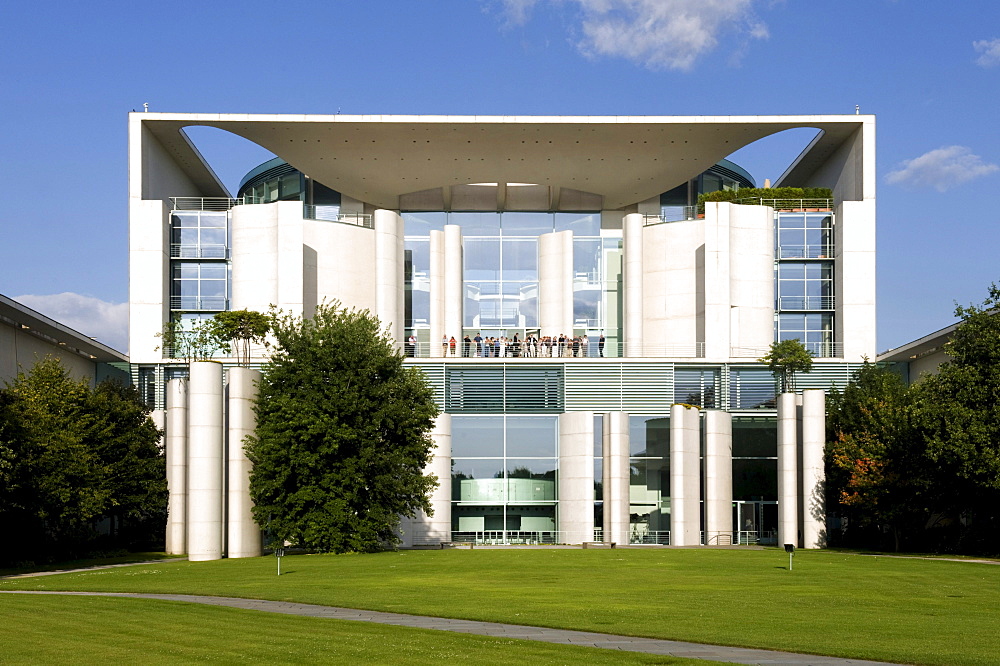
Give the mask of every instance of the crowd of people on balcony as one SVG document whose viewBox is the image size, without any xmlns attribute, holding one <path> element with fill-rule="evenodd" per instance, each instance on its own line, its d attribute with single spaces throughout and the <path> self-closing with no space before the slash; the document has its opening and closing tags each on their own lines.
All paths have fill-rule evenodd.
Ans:
<svg viewBox="0 0 1000 666">
<path fill-rule="evenodd" d="M 506 336 L 484 337 L 479 332 L 473 337 L 467 334 L 459 341 L 453 336 L 443 336 L 441 340 L 441 356 L 446 357 L 481 358 L 562 358 L 573 357 L 604 356 L 606 340 L 602 333 L 594 343 L 586 334 L 575 336 L 563 334 L 556 336 L 540 336 L 530 333 L 522 340 L 516 332 L 511 339 Z M 418 356 L 418 345 L 415 335 L 410 335 L 406 344 L 406 354 L 411 357 Z"/>
</svg>

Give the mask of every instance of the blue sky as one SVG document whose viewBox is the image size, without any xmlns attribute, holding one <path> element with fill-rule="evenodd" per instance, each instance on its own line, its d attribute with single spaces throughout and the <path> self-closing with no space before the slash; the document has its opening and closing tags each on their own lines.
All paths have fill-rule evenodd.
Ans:
<svg viewBox="0 0 1000 666">
<path fill-rule="evenodd" d="M 5 36 L 0 51 L 0 168 L 8 187 L 0 205 L 0 291 L 116 347 L 124 347 L 127 306 L 127 204 L 126 113 L 147 103 L 160 112 L 544 115 L 724 115 L 853 113 L 856 105 L 877 116 L 879 351 L 896 346 L 953 322 L 954 303 L 979 302 L 1000 274 L 995 256 L 1000 245 L 1000 208 L 993 199 L 1000 186 L 1000 3 L 975 0 L 944 4 L 915 0 L 816 1 L 790 0 L 465 0 L 272 3 L 181 2 L 13 3 L 5 12 Z M 217 130 L 203 129 L 191 135 L 230 188 L 268 154 Z M 763 141 L 733 156 L 759 180 L 777 177 L 806 141 L 801 131 Z"/>
</svg>

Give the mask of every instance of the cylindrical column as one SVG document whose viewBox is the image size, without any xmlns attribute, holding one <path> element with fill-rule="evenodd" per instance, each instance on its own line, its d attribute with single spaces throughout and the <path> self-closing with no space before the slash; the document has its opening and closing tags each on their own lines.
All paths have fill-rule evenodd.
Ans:
<svg viewBox="0 0 1000 666">
<path fill-rule="evenodd" d="M 678 546 L 700 545 L 700 461 L 699 414 L 698 409 L 681 404 L 674 404 L 671 408 L 670 433 L 670 483 L 671 517 L 670 544 Z"/>
<path fill-rule="evenodd" d="M 222 365 L 211 360 L 190 363 L 188 423 L 188 532 L 187 541 L 189 560 L 196 561 L 221 559 L 223 550 L 223 405 Z"/>
<path fill-rule="evenodd" d="M 452 519 L 451 514 L 451 455 L 452 445 L 451 414 L 441 413 L 435 421 L 431 435 L 434 445 L 431 459 L 426 467 L 425 472 L 436 476 L 439 484 L 431 494 L 430 501 L 434 516 L 428 517 L 422 512 L 418 512 L 417 519 L 413 520 L 414 536 L 414 544 L 451 542 Z"/>
<path fill-rule="evenodd" d="M 799 501 L 798 482 L 798 414 L 797 396 L 792 393 L 781 393 L 777 399 L 777 441 L 778 475 L 778 545 L 791 544 L 798 546 L 798 505 Z"/>
<path fill-rule="evenodd" d="M 567 324 L 565 315 L 566 281 L 568 275 L 565 259 L 565 244 L 563 232 L 554 232 L 540 235 L 538 239 L 538 311 L 540 335 L 557 337 L 561 334 L 569 335 L 572 331 L 565 328 Z"/>
<path fill-rule="evenodd" d="M 261 532 L 252 515 L 252 504 L 250 496 L 250 474 L 252 466 L 243 449 L 245 437 L 254 433 L 256 426 L 256 418 L 252 407 L 258 391 L 261 372 L 251 369 L 239 367 L 229 369 L 228 400 L 228 529 L 227 552 L 229 558 L 256 557 L 262 554 Z"/>
<path fill-rule="evenodd" d="M 824 448 L 825 442 L 825 391 L 821 389 L 805 389 L 802 394 L 802 502 L 803 548 L 821 548 L 826 546 L 826 526 Z"/>
<path fill-rule="evenodd" d="M 625 216 L 623 223 L 623 268 L 624 294 L 624 321 L 625 357 L 642 357 L 643 334 L 643 218 L 641 214 L 634 213 Z"/>
<path fill-rule="evenodd" d="M 705 495 L 705 544 L 711 545 L 730 542 L 733 529 L 732 504 L 732 418 L 729 413 L 717 410 L 707 410 L 705 417 L 704 491 Z"/>
<path fill-rule="evenodd" d="M 398 242 L 400 237 L 401 217 L 391 210 L 377 209 L 374 214 L 375 248 L 375 263 L 373 267 L 376 302 L 375 312 L 383 329 L 387 331 L 398 344 L 402 337 L 402 321 L 398 319 L 399 300 L 402 296 L 403 277 L 402 276 L 403 266 L 398 256 Z"/>
<path fill-rule="evenodd" d="M 456 354 L 460 353 L 463 329 L 464 283 L 462 233 L 460 225 L 445 225 L 444 230 L 444 313 L 444 330 L 442 334 L 449 338 L 454 337 L 456 341 Z M 439 340 L 432 338 L 431 345 L 439 344 Z"/>
<path fill-rule="evenodd" d="M 186 379 L 174 379 L 167 382 L 166 389 L 166 426 L 165 440 L 168 495 L 168 509 L 166 535 L 166 550 L 168 554 L 183 554 L 187 552 L 186 538 L 187 524 L 187 435 L 188 386 Z"/>
<path fill-rule="evenodd" d="M 439 357 L 443 355 L 440 342 L 445 331 L 445 237 L 443 232 L 438 230 L 430 230 L 429 235 L 429 335 L 430 345 L 429 354 L 425 354 L 422 350 L 418 350 L 417 356 L 428 355 L 432 357 Z"/>
<path fill-rule="evenodd" d="M 561 277 L 562 293 L 560 300 L 562 304 L 562 320 L 560 328 L 568 337 L 572 338 L 574 334 L 575 315 L 574 310 L 574 264 L 573 243 L 574 237 L 571 229 L 557 233 L 561 237 L 563 268 Z"/>
<path fill-rule="evenodd" d="M 559 455 L 558 490 L 559 531 L 561 541 L 573 544 L 594 541 L 594 471 L 593 454 L 594 432 L 594 416 L 592 412 L 570 412 L 559 415 Z"/>
<path fill-rule="evenodd" d="M 282 305 L 279 295 L 279 253 L 278 230 L 278 205 L 254 205 L 250 206 L 237 206 L 232 209 L 231 253 L 232 269 L 232 309 L 248 309 L 265 312 L 271 304 Z"/>
<path fill-rule="evenodd" d="M 629 544 L 630 502 L 629 435 L 629 414 L 622 412 L 611 412 L 606 414 L 603 420 L 603 493 L 604 504 L 603 521 L 603 539 L 607 543 Z"/>
</svg>

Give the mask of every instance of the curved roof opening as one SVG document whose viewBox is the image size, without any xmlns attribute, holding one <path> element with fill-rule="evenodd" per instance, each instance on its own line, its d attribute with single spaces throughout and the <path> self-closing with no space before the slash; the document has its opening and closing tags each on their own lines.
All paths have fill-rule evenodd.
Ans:
<svg viewBox="0 0 1000 666">
<path fill-rule="evenodd" d="M 184 128 L 184 132 L 202 155 L 231 194 L 235 195 L 241 185 L 241 181 L 251 168 L 274 158 L 274 154 L 256 143 L 229 131 L 213 127 L 192 125 Z"/>
<path fill-rule="evenodd" d="M 773 187 L 785 172 L 818 135 L 821 130 L 807 127 L 800 127 L 780 131 L 752 142 L 730 154 L 727 159 L 737 163 L 756 176 L 757 187 L 764 187 L 765 181 L 769 181 Z"/>
</svg>

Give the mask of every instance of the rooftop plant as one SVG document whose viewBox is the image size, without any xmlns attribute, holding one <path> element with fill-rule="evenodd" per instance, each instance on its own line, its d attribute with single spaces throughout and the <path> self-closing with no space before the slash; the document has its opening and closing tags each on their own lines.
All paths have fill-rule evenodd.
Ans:
<svg viewBox="0 0 1000 666">
<path fill-rule="evenodd" d="M 698 200 L 699 205 L 709 202 L 737 202 L 747 199 L 767 199 L 790 200 L 813 199 L 833 199 L 833 194 L 830 188 L 811 187 L 807 188 L 787 187 L 779 187 L 777 188 L 744 188 L 736 190 L 724 190 L 700 194 Z"/>
</svg>

